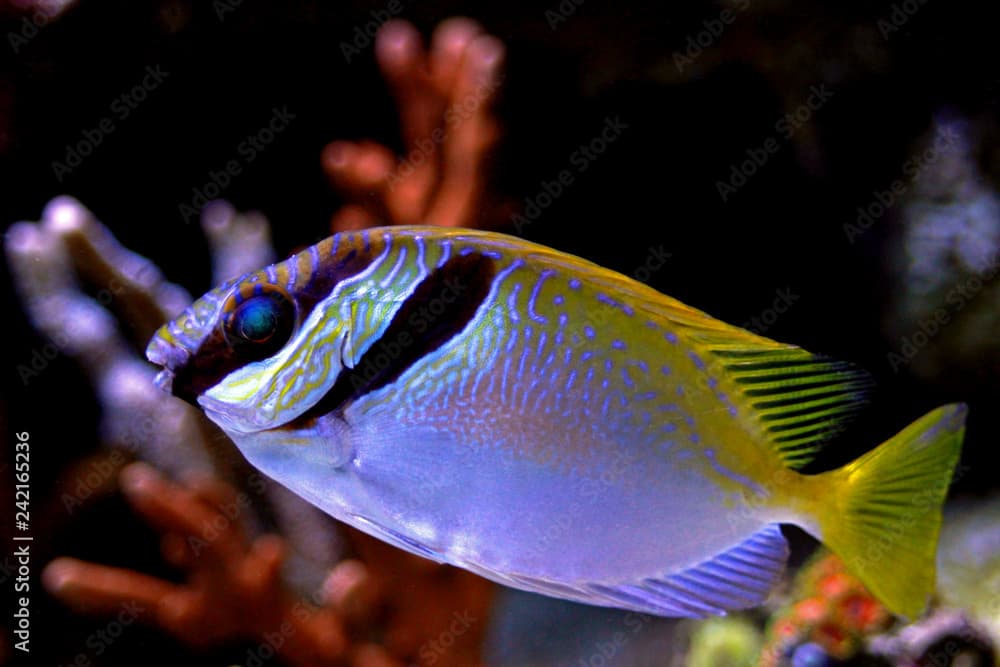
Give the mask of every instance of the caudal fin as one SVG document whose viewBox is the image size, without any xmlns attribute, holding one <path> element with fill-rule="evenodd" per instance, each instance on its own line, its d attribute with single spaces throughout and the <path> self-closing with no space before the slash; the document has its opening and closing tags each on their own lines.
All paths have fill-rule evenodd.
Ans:
<svg viewBox="0 0 1000 667">
<path fill-rule="evenodd" d="M 829 473 L 832 484 L 830 502 L 823 502 L 819 518 L 822 540 L 842 558 L 849 569 L 894 613 L 913 619 L 922 614 L 935 587 L 935 558 L 941 522 L 941 509 L 959 457 L 967 408 L 962 403 L 938 408 L 919 419 L 885 443 L 844 467 Z"/>
</svg>

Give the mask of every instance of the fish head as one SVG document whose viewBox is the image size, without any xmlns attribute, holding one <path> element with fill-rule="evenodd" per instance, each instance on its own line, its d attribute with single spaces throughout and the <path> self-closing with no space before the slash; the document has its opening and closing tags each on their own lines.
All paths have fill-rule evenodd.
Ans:
<svg viewBox="0 0 1000 667">
<path fill-rule="evenodd" d="M 341 351 L 348 326 L 328 310 L 315 308 L 316 296 L 302 289 L 294 290 L 294 269 L 289 280 L 289 263 L 301 261 L 295 255 L 288 260 L 234 279 L 205 294 L 175 319 L 162 326 L 146 348 L 147 359 L 163 368 L 155 380 L 160 388 L 203 409 L 207 415 L 232 437 L 280 428 L 302 414 L 321 399 L 343 369 Z"/>
</svg>

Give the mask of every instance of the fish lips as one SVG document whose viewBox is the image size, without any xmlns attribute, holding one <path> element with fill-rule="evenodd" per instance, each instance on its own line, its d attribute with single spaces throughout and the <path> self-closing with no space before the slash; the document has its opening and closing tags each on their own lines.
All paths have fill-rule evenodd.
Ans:
<svg viewBox="0 0 1000 667">
<path fill-rule="evenodd" d="M 155 377 L 154 384 L 159 388 L 169 394 L 174 394 L 173 382 L 177 371 L 187 364 L 191 355 L 188 350 L 168 342 L 157 336 L 151 340 L 146 350 L 146 357 L 151 362 L 163 368 Z"/>
</svg>

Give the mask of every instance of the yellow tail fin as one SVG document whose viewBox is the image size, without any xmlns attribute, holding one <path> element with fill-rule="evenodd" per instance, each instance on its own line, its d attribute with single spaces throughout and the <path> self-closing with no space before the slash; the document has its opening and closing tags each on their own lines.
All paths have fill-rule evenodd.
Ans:
<svg viewBox="0 0 1000 667">
<path fill-rule="evenodd" d="M 841 557 L 849 569 L 894 613 L 914 619 L 923 612 L 935 588 L 935 558 L 941 522 L 941 509 L 958 460 L 963 436 L 966 407 L 961 403 L 941 407 L 927 414 L 886 442 L 844 467 L 829 473 L 832 490 L 830 501 L 822 503 L 818 519 L 823 541 Z"/>
</svg>

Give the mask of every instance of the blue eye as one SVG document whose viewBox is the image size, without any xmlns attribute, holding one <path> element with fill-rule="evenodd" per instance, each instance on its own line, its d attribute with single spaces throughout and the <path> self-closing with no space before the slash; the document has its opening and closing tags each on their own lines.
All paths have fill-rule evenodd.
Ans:
<svg viewBox="0 0 1000 667">
<path fill-rule="evenodd" d="M 258 293 L 241 298 L 235 294 L 226 306 L 230 313 L 225 322 L 224 333 L 229 344 L 240 357 L 246 359 L 261 359 L 271 355 L 278 350 L 292 337 L 296 324 L 296 311 L 294 303 L 284 291 L 272 285 L 257 288 Z"/>
<path fill-rule="evenodd" d="M 272 299 L 265 296 L 251 298 L 237 309 L 234 318 L 234 326 L 239 337 L 251 342 L 258 343 L 267 342 L 279 329 L 280 306 Z"/>
</svg>

